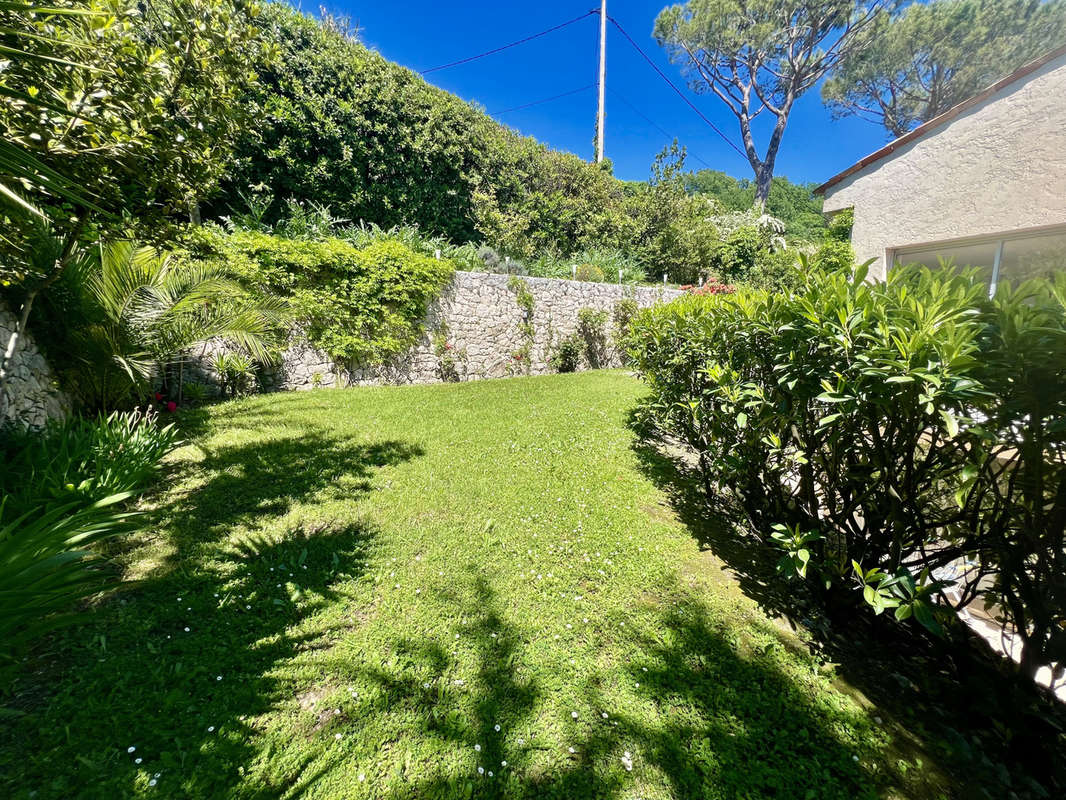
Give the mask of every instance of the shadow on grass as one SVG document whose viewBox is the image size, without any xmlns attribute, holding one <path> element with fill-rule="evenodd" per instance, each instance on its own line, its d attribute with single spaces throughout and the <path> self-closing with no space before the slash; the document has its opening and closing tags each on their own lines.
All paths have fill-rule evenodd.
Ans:
<svg viewBox="0 0 1066 800">
<path fill-rule="evenodd" d="M 375 532 L 366 522 L 298 521 L 280 531 L 275 522 L 297 502 L 334 492 L 353 497 L 370 491 L 373 470 L 421 456 L 421 449 L 400 442 L 352 443 L 315 432 L 309 435 L 211 449 L 194 468 L 207 477 L 193 492 L 163 495 L 161 509 L 150 516 L 167 551 L 144 580 L 102 603 L 86 626 L 62 632 L 41 642 L 15 689 L 17 718 L 0 731 L 0 754 L 14 766 L 0 771 L 0 795 L 7 797 L 119 797 L 146 789 L 153 779 L 157 796 L 270 798 L 314 783 L 317 749 L 312 741 L 284 771 L 302 776 L 298 784 L 246 780 L 245 768 L 257 759 L 270 757 L 254 739 L 258 717 L 293 699 L 275 670 L 305 650 L 326 648 L 339 633 L 313 620 L 319 611 L 347 600 L 332 587 L 364 573 Z M 236 524 L 248 531 L 244 538 L 230 536 Z M 273 520 L 274 533 L 261 532 Z"/>
<path fill-rule="evenodd" d="M 809 648 L 825 663 L 833 663 L 836 673 L 896 720 L 896 744 L 908 758 L 948 759 L 962 795 L 986 798 L 1055 796 L 1066 788 L 1066 752 L 1063 748 L 1066 716 L 1062 707 L 1043 698 L 1032 687 L 1020 685 L 999 657 L 989 651 L 984 641 L 972 636 L 972 647 L 949 646 L 916 628 L 849 608 L 831 608 L 802 582 L 784 580 L 776 571 L 777 554 L 752 535 L 744 533 L 739 514 L 724 497 L 708 497 L 694 466 L 681 452 L 652 441 L 633 416 L 629 424 L 638 437 L 634 447 L 640 470 L 667 494 L 675 512 L 701 546 L 721 559 L 744 593 L 767 612 L 809 632 Z"/>
<path fill-rule="evenodd" d="M 569 719 L 568 708 L 549 711 L 544 689 L 522 664 L 527 642 L 518 626 L 510 624 L 487 578 L 471 577 L 465 601 L 454 597 L 457 611 L 468 623 L 464 637 L 476 642 L 475 681 L 464 687 L 426 688 L 414 674 L 444 671 L 456 661 L 439 645 L 400 640 L 391 649 L 411 658 L 410 676 L 369 669 L 363 675 L 389 696 L 389 708 L 416 709 L 422 720 L 421 734 L 436 740 L 438 747 L 460 755 L 417 781 L 398 781 L 374 796 L 393 798 L 616 798 L 641 796 L 641 791 L 665 780 L 675 798 L 778 797 L 856 798 L 878 796 L 886 777 L 871 774 L 860 760 L 863 750 L 838 731 L 866 726 L 864 714 L 822 707 L 765 657 L 740 655 L 723 624 L 716 624 L 701 601 L 679 585 L 662 588 L 662 600 L 644 634 L 635 633 L 640 659 L 586 673 L 577 687 L 587 709 L 612 709 L 604 694 L 622 684 L 638 686 L 642 701 L 655 705 L 652 713 L 616 712 L 601 716 L 584 712 L 580 723 Z M 530 726 L 551 727 L 547 713 L 562 714 L 557 726 L 566 738 L 555 742 L 535 731 L 528 741 L 515 736 Z"/>
</svg>

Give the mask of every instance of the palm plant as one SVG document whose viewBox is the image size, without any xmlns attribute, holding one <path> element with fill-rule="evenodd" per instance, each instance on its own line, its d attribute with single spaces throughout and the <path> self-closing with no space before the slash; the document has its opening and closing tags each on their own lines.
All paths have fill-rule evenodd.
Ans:
<svg viewBox="0 0 1066 800">
<path fill-rule="evenodd" d="M 176 375 L 179 395 L 184 362 L 193 348 L 216 339 L 260 362 L 271 361 L 280 336 L 284 305 L 274 298 L 252 298 L 227 272 L 225 266 L 217 263 L 188 262 L 126 240 L 100 246 L 99 268 L 88 279 L 88 289 L 101 310 L 103 321 L 91 334 L 99 350 L 110 350 L 110 360 L 135 387 L 159 378 L 167 385 Z"/>
</svg>

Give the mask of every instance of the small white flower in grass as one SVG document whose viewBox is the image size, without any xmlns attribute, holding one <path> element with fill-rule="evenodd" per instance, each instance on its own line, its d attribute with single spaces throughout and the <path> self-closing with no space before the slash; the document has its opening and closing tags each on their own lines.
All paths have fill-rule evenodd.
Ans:
<svg viewBox="0 0 1066 800">
<path fill-rule="evenodd" d="M 183 628 L 185 632 L 189 632 L 190 631 L 190 627 L 187 626 Z"/>
<path fill-rule="evenodd" d="M 572 624 L 567 624 L 566 627 L 568 630 L 573 628 Z"/>
<path fill-rule="evenodd" d="M 335 734 L 335 740 L 339 740 L 342 738 L 342 734 L 340 733 Z"/>
<path fill-rule="evenodd" d="M 608 717 L 608 713 L 606 712 L 602 712 L 602 717 L 605 719 L 609 718 Z"/>
<path fill-rule="evenodd" d="M 475 752 L 480 752 L 481 750 L 481 745 L 479 744 L 475 744 L 474 747 Z"/>
<path fill-rule="evenodd" d="M 135 746 L 132 746 L 128 747 L 127 752 L 131 754 L 135 752 L 136 748 Z"/>
<path fill-rule="evenodd" d="M 483 767 L 482 766 L 478 766 L 477 770 L 479 775 L 483 775 L 485 771 Z"/>
<path fill-rule="evenodd" d="M 491 634 L 491 638 L 497 638 L 497 632 L 496 634 L 495 632 Z"/>
<path fill-rule="evenodd" d="M 137 757 L 135 760 L 135 764 L 141 764 L 143 760 L 141 757 Z"/>
<path fill-rule="evenodd" d="M 587 618 L 583 618 L 583 623 L 587 624 L 589 623 L 589 619 Z"/>
<path fill-rule="evenodd" d="M 215 728 L 215 726 L 209 726 L 207 729 L 208 732 L 214 732 Z"/>
<path fill-rule="evenodd" d="M 574 712 L 571 712 L 571 717 L 576 720 L 578 718 L 578 714 L 575 710 Z"/>
<path fill-rule="evenodd" d="M 157 779 L 153 778 L 149 780 L 148 784 L 150 787 L 154 787 L 157 783 Z"/>
<path fill-rule="evenodd" d="M 506 760 L 502 760 L 504 761 L 501 761 L 501 767 L 506 767 L 508 763 Z"/>
<path fill-rule="evenodd" d="M 623 756 L 621 760 L 624 767 L 627 771 L 632 771 L 633 765 L 631 755 L 627 750 Z"/>
<path fill-rule="evenodd" d="M 635 685 L 636 688 L 638 688 L 640 687 L 640 683 L 638 682 L 636 682 Z"/>
<path fill-rule="evenodd" d="M 490 778 L 494 777 L 494 775 L 493 771 L 489 770 L 486 775 Z"/>
<path fill-rule="evenodd" d="M 215 677 L 217 681 L 221 681 L 223 676 L 219 675 Z"/>
<path fill-rule="evenodd" d="M 642 667 L 642 669 L 645 673 L 646 672 L 649 670 L 645 667 Z"/>
<path fill-rule="evenodd" d="M 457 641 L 460 637 L 460 635 L 459 634 L 455 634 L 455 638 Z"/>
<path fill-rule="evenodd" d="M 576 753 L 575 748 L 571 747 L 568 747 L 568 751 L 571 755 L 572 754 Z"/>
<path fill-rule="evenodd" d="M 857 762 L 859 761 L 859 757 L 857 755 L 853 755 L 852 757 L 853 761 Z"/>
<path fill-rule="evenodd" d="M 157 773 L 159 772 L 156 773 L 152 776 L 157 779 L 161 777 L 161 773 Z"/>
<path fill-rule="evenodd" d="M 497 723 L 494 727 L 494 729 L 496 732 L 500 732 L 501 730 L 501 726 L 498 724 Z"/>
<path fill-rule="evenodd" d="M 428 689 L 430 685 L 429 682 L 425 682 L 424 681 L 423 686 L 424 689 Z"/>
<path fill-rule="evenodd" d="M 364 782 L 365 780 L 365 774 L 363 773 L 359 773 L 358 778 L 357 778 L 359 782 Z"/>
<path fill-rule="evenodd" d="M 251 609 L 251 605 L 246 605 L 246 610 L 250 610 Z"/>
</svg>

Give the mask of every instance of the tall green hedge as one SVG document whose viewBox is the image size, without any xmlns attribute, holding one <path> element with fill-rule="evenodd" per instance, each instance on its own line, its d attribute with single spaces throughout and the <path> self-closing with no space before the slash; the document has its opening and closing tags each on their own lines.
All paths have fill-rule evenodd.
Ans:
<svg viewBox="0 0 1066 800">
<path fill-rule="evenodd" d="M 283 214 L 282 200 L 289 198 L 328 205 L 335 216 L 389 227 L 403 223 L 417 224 L 425 233 L 444 235 L 456 242 L 490 240 L 518 256 L 549 250 L 569 252 L 616 238 L 625 221 L 621 210 L 622 186 L 611 174 L 572 155 L 555 152 L 506 128 L 460 98 L 426 83 L 421 77 L 367 49 L 332 19 L 317 20 L 276 2 L 263 9 L 264 33 L 281 50 L 277 59 L 257 65 L 259 80 L 245 101 L 253 108 L 257 123 L 245 130 L 236 147 L 236 160 L 218 195 L 205 208 L 207 215 L 221 216 L 244 208 L 246 193 L 261 185 L 278 199 L 271 219 Z"/>
<path fill-rule="evenodd" d="M 708 490 L 732 492 L 765 542 L 782 551 L 782 568 L 837 593 L 855 591 L 879 614 L 890 610 L 899 621 L 914 618 L 933 631 L 955 618 L 948 610 L 980 596 L 995 603 L 1023 640 L 1022 668 L 1031 676 L 1041 664 L 1066 663 L 1066 279 L 1000 287 L 993 301 L 975 272 L 893 269 L 885 283 L 867 283 L 864 270 L 811 271 L 796 291 L 686 298 L 642 313 L 633 324 L 632 357 L 651 390 L 646 410 L 656 428 L 686 442 L 696 453 Z"/>
</svg>

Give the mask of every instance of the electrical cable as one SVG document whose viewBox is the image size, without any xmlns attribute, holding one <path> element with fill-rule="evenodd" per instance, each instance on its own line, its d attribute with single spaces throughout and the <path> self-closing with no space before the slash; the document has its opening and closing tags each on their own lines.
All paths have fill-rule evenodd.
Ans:
<svg viewBox="0 0 1066 800">
<path fill-rule="evenodd" d="M 582 15 L 542 31 L 510 43 L 463 59 L 422 70 L 419 74 L 424 75 L 441 70 L 468 63 L 503 51 L 539 38 L 580 21 L 594 14 L 599 14 L 599 9 L 593 9 Z"/>
<path fill-rule="evenodd" d="M 747 155 L 736 144 L 696 107 L 674 83 L 643 50 L 622 27 L 618 21 L 612 17 L 608 16 L 610 21 L 653 69 L 704 122 L 709 126 L 734 150 L 747 161 Z"/>
<path fill-rule="evenodd" d="M 591 84 L 562 93 L 538 100 L 521 105 L 499 111 L 493 112 L 489 115 L 498 115 L 520 110 L 556 100 L 595 88 L 597 84 Z"/>
<path fill-rule="evenodd" d="M 626 105 L 637 115 L 669 139 L 675 141 L 678 137 L 669 133 L 641 111 L 631 102 L 609 85 L 606 89 Z M 711 165 L 695 153 L 685 148 L 689 155 L 709 169 L 715 169 Z"/>
</svg>

